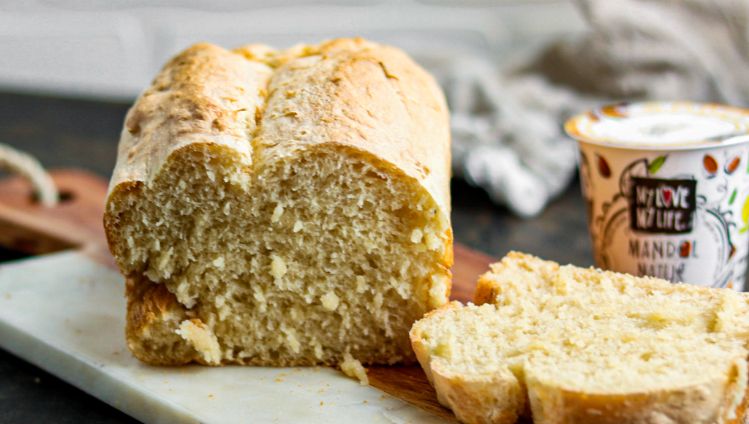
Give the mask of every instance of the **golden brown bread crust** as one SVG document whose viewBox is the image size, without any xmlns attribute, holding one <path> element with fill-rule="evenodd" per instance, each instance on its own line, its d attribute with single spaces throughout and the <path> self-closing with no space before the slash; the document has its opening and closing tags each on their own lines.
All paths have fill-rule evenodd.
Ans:
<svg viewBox="0 0 749 424">
<path fill-rule="evenodd" d="M 252 45 L 231 51 L 206 43 L 192 46 L 167 63 L 150 88 L 143 93 L 127 115 L 119 146 L 117 162 L 110 184 L 104 227 L 112 254 L 128 280 L 128 344 L 138 358 L 148 363 L 179 364 L 193 361 L 204 362 L 198 353 L 174 333 L 183 319 L 191 319 L 190 314 L 162 284 L 151 283 L 123 260 L 122 241 L 117 239 L 119 219 L 109 206 L 134 204 L 160 172 L 192 150 L 205 149 L 212 153 L 231 154 L 251 176 L 298 151 L 310 152 L 323 148 L 361 155 L 394 178 L 406 180 L 416 189 L 425 190 L 439 207 L 441 214 L 449 224 L 450 208 L 449 186 L 450 168 L 448 115 L 443 96 L 433 79 L 400 50 L 357 39 L 339 39 L 312 46 L 302 46 L 283 51 Z M 443 256 L 439 265 L 447 277 L 453 261 L 452 233 L 448 226 Z M 157 331 L 165 337 L 163 346 L 140 346 L 147 331 Z M 243 363 L 254 363 L 251 357 Z"/>
<path fill-rule="evenodd" d="M 599 395 L 561 390 L 557 387 L 529 386 L 530 402 L 533 406 L 534 421 L 545 423 L 576 424 L 686 424 L 697 422 L 705 422 L 706 415 L 712 415 L 715 424 L 743 423 L 743 412 L 739 409 L 732 412 L 722 408 L 721 402 L 728 398 L 733 386 L 726 387 L 724 381 L 716 381 L 711 384 L 656 392 L 647 392 L 619 395 Z M 737 418 L 730 419 L 731 414 Z"/>
<path fill-rule="evenodd" d="M 126 282 L 127 313 L 126 318 L 126 340 L 128 347 L 136 358 L 144 362 L 155 365 L 182 365 L 193 361 L 205 363 L 200 355 L 183 341 L 176 332 L 181 321 L 188 318 L 187 311 L 163 285 L 150 282 L 144 279 L 128 278 Z M 148 341 L 151 337 L 144 337 L 145 333 L 150 335 L 155 334 L 159 336 L 159 342 L 157 346 L 152 346 Z"/>
<path fill-rule="evenodd" d="M 156 175 L 170 155 L 179 148 L 197 141 L 209 142 L 226 145 L 235 149 L 241 154 L 251 155 L 247 135 L 256 129 L 256 117 L 259 113 L 271 69 L 260 63 L 247 61 L 240 56 L 214 45 L 204 43 L 194 45 L 168 62 L 149 88 L 139 98 L 127 114 L 118 149 L 117 163 L 110 184 L 110 194 L 119 184 L 137 181 L 147 183 Z"/>
<path fill-rule="evenodd" d="M 278 53 L 266 63 L 245 59 L 262 48 L 252 45 L 232 52 L 210 44 L 196 44 L 171 60 L 128 113 L 121 137 L 115 169 L 110 184 L 107 204 L 126 202 L 152 180 L 177 151 L 192 144 L 207 143 L 229 147 L 247 164 L 248 173 L 255 172 L 265 164 L 298 149 L 315 145 L 329 145 L 355 149 L 371 157 L 401 176 L 427 189 L 448 219 L 450 212 L 450 143 L 447 108 L 440 90 L 432 78 L 400 50 L 357 39 L 338 39 L 315 46 L 305 46 Z M 116 217 L 105 213 L 104 224 L 111 249 Z M 452 267 L 452 243 L 446 243 L 445 268 Z M 304 93 L 292 93 L 284 87 L 305 85 Z M 303 124 L 312 126 L 304 131 L 296 131 Z M 325 65 L 309 62 L 313 57 Z M 115 259 L 122 257 L 114 250 Z"/>
<path fill-rule="evenodd" d="M 290 60 L 277 68 L 270 82 L 268 96 L 260 130 L 254 142 L 259 162 L 270 161 L 290 149 L 312 144 L 328 143 L 347 145 L 387 162 L 407 176 L 416 180 L 430 192 L 440 208 L 449 213 L 450 203 L 449 185 L 450 167 L 448 112 L 442 93 L 432 77 L 400 50 L 357 39 L 338 39 L 316 46 L 307 46 L 299 60 Z M 315 126 L 303 134 L 296 129 L 310 122 Z M 285 135 L 290 133 L 295 134 L 295 140 Z M 305 89 L 300 92 L 293 90 L 301 86 Z"/>
<path fill-rule="evenodd" d="M 736 416 L 733 420 L 729 417 L 725 417 L 726 421 L 725 420 L 726 424 L 749 424 L 749 377 L 748 375 L 747 388 L 744 394 L 741 404 L 736 408 L 735 413 Z M 749 364 L 749 358 L 747 358 L 747 364 Z"/>
<path fill-rule="evenodd" d="M 117 162 L 110 184 L 110 195 L 119 184 L 136 181 L 147 182 L 156 175 L 172 152 L 195 141 L 228 145 L 257 167 L 291 151 L 314 144 L 347 145 L 386 162 L 428 189 L 439 206 L 449 215 L 450 143 L 447 108 L 440 89 L 431 77 L 400 50 L 359 39 L 337 39 L 315 46 L 307 46 L 277 53 L 278 57 L 262 62 L 245 59 L 259 47 L 251 46 L 232 52 L 207 43 L 194 45 L 170 61 L 128 113 L 119 148 Z M 296 130 L 303 124 L 313 124 L 306 132 Z M 305 86 L 301 93 L 284 88 Z"/>
</svg>

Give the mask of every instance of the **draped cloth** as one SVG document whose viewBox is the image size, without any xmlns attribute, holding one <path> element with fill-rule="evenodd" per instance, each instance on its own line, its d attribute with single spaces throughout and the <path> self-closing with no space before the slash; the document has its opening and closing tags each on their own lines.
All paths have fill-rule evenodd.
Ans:
<svg viewBox="0 0 749 424">
<path fill-rule="evenodd" d="M 562 126 L 567 117 L 607 102 L 627 100 L 686 100 L 718 102 L 741 106 L 749 106 L 749 0 L 578 0 L 577 5 L 588 24 L 588 30 L 576 36 L 553 41 L 523 63 L 502 67 L 482 57 L 463 57 L 433 71 L 444 88 L 452 112 L 453 166 L 455 174 L 486 190 L 492 199 L 520 216 L 529 217 L 539 214 L 548 202 L 564 190 L 573 178 L 576 166 L 576 144 L 564 135 Z"/>
</svg>

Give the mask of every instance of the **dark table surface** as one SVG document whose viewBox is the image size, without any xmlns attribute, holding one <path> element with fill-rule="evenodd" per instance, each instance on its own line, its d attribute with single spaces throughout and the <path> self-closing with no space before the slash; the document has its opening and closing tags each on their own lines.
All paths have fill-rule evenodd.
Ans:
<svg viewBox="0 0 749 424">
<path fill-rule="evenodd" d="M 35 156 L 48 168 L 75 167 L 86 169 L 108 178 L 115 162 L 117 141 L 128 104 L 65 99 L 6 93 L 0 93 L 0 142 L 19 148 Z M 525 220 L 515 217 L 504 208 L 494 205 L 483 191 L 456 179 L 452 183 L 453 210 L 452 217 L 456 241 L 499 258 L 510 250 L 520 250 L 561 262 L 587 266 L 592 264 L 592 260 L 583 207 L 577 182 L 572 183 L 566 193 L 556 200 L 538 217 Z M 73 423 L 88 422 L 111 423 L 134 422 L 130 417 L 36 367 L 0 349 L 0 423 L 25 423 L 42 422 Z M 16 253 L 0 250 L 0 262 L 17 258 Z"/>
</svg>

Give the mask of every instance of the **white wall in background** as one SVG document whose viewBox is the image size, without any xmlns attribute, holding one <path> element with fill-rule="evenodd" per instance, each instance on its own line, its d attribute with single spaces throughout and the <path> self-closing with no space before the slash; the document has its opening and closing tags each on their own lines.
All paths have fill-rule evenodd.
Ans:
<svg viewBox="0 0 749 424">
<path fill-rule="evenodd" d="M 52 0 L 11 1 L 0 0 L 0 89 L 102 98 L 128 99 L 137 95 L 148 83 L 167 58 L 194 42 L 208 41 L 231 47 L 250 42 L 264 42 L 278 47 L 339 36 L 359 35 L 400 46 L 428 66 L 434 61 L 451 60 L 462 55 L 489 55 L 501 60 L 511 52 L 518 52 L 542 42 L 582 30 L 584 24 L 568 0 L 513 1 L 509 0 L 361 0 L 354 1 L 270 0 L 169 1 L 81 0 L 70 1 Z"/>
</svg>

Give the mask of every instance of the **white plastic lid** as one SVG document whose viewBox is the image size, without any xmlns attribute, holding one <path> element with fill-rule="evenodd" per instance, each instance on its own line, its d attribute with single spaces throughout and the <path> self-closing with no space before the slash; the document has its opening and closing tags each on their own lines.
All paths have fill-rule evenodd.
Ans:
<svg viewBox="0 0 749 424">
<path fill-rule="evenodd" d="M 691 149 L 746 142 L 749 134 L 749 110 L 728 106 L 687 102 L 648 102 L 629 104 L 625 103 L 605 106 L 587 113 L 576 116 L 567 121 L 565 127 L 567 134 L 579 141 L 625 148 L 648 149 Z"/>
</svg>

